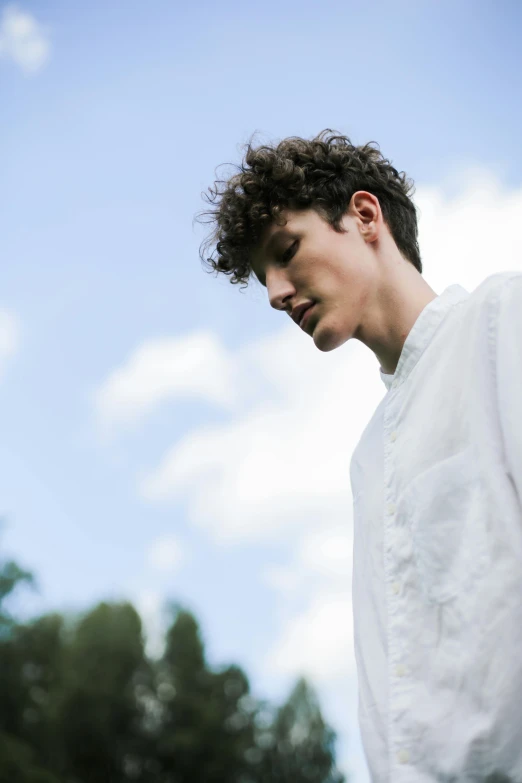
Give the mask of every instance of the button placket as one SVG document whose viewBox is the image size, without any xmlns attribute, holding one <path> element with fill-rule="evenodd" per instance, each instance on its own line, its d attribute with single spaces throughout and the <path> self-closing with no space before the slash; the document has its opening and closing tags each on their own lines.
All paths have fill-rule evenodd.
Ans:
<svg viewBox="0 0 522 783">
<path fill-rule="evenodd" d="M 396 757 L 399 764 L 404 765 L 410 761 L 410 753 L 406 746 L 398 749 Z M 401 663 L 397 663 L 393 669 L 393 675 L 398 678 L 404 678 L 407 674 L 407 668 Z M 397 510 L 396 504 L 391 501 L 387 503 L 386 509 L 388 517 L 392 517 L 396 514 Z M 390 585 L 392 593 L 395 595 L 399 595 L 401 588 L 401 583 L 399 580 L 395 580 Z M 397 430 L 392 430 L 389 436 L 389 445 L 396 443 L 398 433 Z M 386 483 L 389 490 L 391 488 L 389 479 Z M 394 382 L 394 389 L 397 384 Z"/>
</svg>

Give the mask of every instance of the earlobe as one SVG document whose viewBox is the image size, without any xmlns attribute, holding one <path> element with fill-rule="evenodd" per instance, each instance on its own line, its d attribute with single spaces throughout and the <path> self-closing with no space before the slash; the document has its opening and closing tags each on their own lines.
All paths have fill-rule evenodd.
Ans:
<svg viewBox="0 0 522 783">
<path fill-rule="evenodd" d="M 363 235 L 366 241 L 373 242 L 377 237 L 377 227 L 376 223 L 373 219 L 368 223 L 364 224 L 363 229 Z"/>
</svg>

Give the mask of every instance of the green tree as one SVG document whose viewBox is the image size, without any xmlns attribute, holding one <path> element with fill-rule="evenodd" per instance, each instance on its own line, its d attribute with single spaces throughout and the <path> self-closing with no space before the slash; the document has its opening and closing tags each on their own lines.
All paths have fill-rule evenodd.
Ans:
<svg viewBox="0 0 522 783">
<path fill-rule="evenodd" d="M 54 613 L 37 618 L 30 622 L 18 625 L 10 643 L 4 651 L 10 658 L 10 670 L 12 679 L 8 684 L 7 691 L 10 707 L 6 716 L 8 723 L 6 728 L 28 743 L 40 760 L 53 768 L 60 764 L 63 754 L 59 723 L 59 699 L 64 680 L 64 646 L 63 632 L 64 620 L 61 615 Z"/>
<path fill-rule="evenodd" d="M 272 722 L 262 726 L 258 736 L 258 745 L 265 748 L 263 755 L 259 756 L 258 775 L 259 783 L 330 783 L 344 783 L 345 777 L 335 769 L 335 733 L 324 721 L 315 692 L 304 678 L 299 678 L 286 703 L 278 709 Z"/>
<path fill-rule="evenodd" d="M 22 569 L 14 561 L 5 561 L 0 563 L 0 641 L 8 638 L 16 624 L 6 605 L 8 600 L 20 585 L 26 584 L 34 586 L 34 578 L 31 573 Z"/>
<path fill-rule="evenodd" d="M 285 704 L 277 708 L 252 696 L 248 679 L 240 667 L 233 664 L 214 671 L 208 666 L 199 626 L 193 615 L 178 605 L 167 633 L 164 653 L 158 661 L 146 659 L 141 619 L 130 603 L 102 603 L 77 618 L 52 613 L 19 624 L 4 604 L 21 584 L 33 584 L 32 575 L 11 562 L 0 565 L 0 783 L 205 783 L 343 783 L 344 777 L 335 769 L 334 732 L 324 722 L 315 693 L 304 679 L 299 680 Z"/>
<path fill-rule="evenodd" d="M 102 603 L 79 621 L 65 657 L 64 686 L 58 709 L 61 736 L 66 750 L 65 772 L 83 783 L 106 781 L 111 783 L 140 778 L 142 770 L 142 754 L 144 750 L 142 723 L 144 709 L 136 694 L 136 681 L 147 676 L 149 665 L 145 657 L 140 616 L 130 603 L 114 604 Z"/>
<path fill-rule="evenodd" d="M 25 654 L 27 650 L 25 628 L 19 625 L 5 605 L 21 585 L 35 585 L 33 574 L 21 568 L 14 561 L 2 561 L 0 565 L 0 783 L 59 783 L 57 778 L 43 768 L 36 759 L 38 755 L 33 746 L 35 723 L 40 722 L 35 707 L 44 691 L 38 692 L 28 681 L 27 674 L 34 670 L 30 669 L 32 655 L 28 658 Z M 46 726 L 46 720 L 39 725 Z"/>
<path fill-rule="evenodd" d="M 157 667 L 157 695 L 162 707 L 156 747 L 156 757 L 161 766 L 161 779 L 174 783 L 191 783 L 196 780 L 200 783 L 235 783 L 248 768 L 244 754 L 253 744 L 254 727 L 248 701 L 249 685 L 247 677 L 239 667 L 231 666 L 219 672 L 211 672 L 206 664 L 203 645 L 198 625 L 192 614 L 182 609 L 178 609 L 177 616 L 168 631 L 165 652 Z"/>
<path fill-rule="evenodd" d="M 17 739 L 6 734 L 0 734 L 0 783 L 62 783 L 51 773 L 32 762 L 34 754 L 29 746 Z"/>
<path fill-rule="evenodd" d="M 31 573 L 22 569 L 12 561 L 2 561 L 0 565 L 0 700 L 1 707 L 0 716 L 0 732 L 20 736 L 23 729 L 23 712 L 27 706 L 27 690 L 22 681 L 21 672 L 21 664 L 16 649 L 16 643 L 18 635 L 18 625 L 6 605 L 9 600 L 22 584 L 34 584 L 34 579 Z"/>
</svg>

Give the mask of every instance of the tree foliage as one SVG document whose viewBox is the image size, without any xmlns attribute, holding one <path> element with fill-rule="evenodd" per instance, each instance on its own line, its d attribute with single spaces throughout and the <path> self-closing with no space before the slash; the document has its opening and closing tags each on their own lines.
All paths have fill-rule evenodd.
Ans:
<svg viewBox="0 0 522 783">
<path fill-rule="evenodd" d="M 235 664 L 214 671 L 208 664 L 198 623 L 192 613 L 177 606 L 167 632 L 163 655 L 157 659 L 147 658 L 141 619 L 131 603 L 101 603 L 71 622 L 56 612 L 18 623 L 5 607 L 5 602 L 20 585 L 33 583 L 32 576 L 12 562 L 0 563 L 0 783 L 235 783 L 344 783 L 344 777 L 335 769 L 335 732 L 324 722 L 314 689 L 303 678 L 297 682 L 285 704 L 278 708 L 252 696 L 247 675 Z"/>
</svg>

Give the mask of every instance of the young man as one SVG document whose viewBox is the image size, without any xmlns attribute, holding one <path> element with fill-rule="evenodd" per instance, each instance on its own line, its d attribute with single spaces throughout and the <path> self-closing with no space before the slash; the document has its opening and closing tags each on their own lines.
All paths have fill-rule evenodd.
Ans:
<svg viewBox="0 0 522 783">
<path fill-rule="evenodd" d="M 246 283 L 253 273 L 266 289 L 271 306 L 288 314 L 322 352 L 332 350 L 354 337 L 374 351 L 387 392 L 364 431 L 351 459 L 350 474 L 354 503 L 353 607 L 361 734 L 373 783 L 456 781 L 522 782 L 522 272 L 503 272 L 490 276 L 471 294 L 459 285 L 451 285 L 438 296 L 423 278 L 417 238 L 416 210 L 411 200 L 411 183 L 371 145 L 353 146 L 348 138 L 326 130 L 313 140 L 289 138 L 274 146 L 248 147 L 240 172 L 210 191 L 213 208 L 205 213 L 216 225 L 204 249 L 215 245 L 216 256 L 206 259 L 212 270 L 230 275 L 232 283 Z"/>
</svg>

